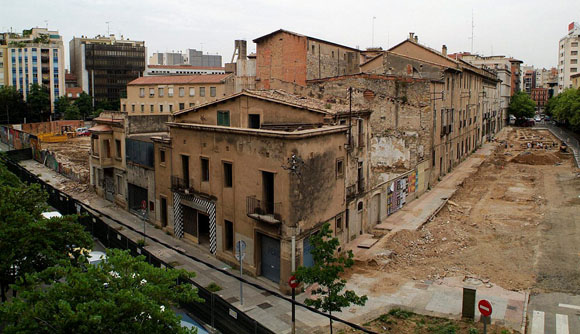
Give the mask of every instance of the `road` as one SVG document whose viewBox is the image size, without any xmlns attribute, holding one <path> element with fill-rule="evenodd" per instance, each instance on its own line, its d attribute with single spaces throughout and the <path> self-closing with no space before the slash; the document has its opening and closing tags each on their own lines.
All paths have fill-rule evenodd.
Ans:
<svg viewBox="0 0 580 334">
<path fill-rule="evenodd" d="M 570 170 L 547 175 L 544 184 L 546 196 L 550 205 L 541 223 L 541 236 L 537 254 L 534 263 L 534 270 L 536 274 L 536 281 L 532 288 L 528 310 L 528 334 L 541 334 L 548 333 L 565 334 L 580 333 L 580 271 L 580 178 L 577 170 Z"/>
</svg>

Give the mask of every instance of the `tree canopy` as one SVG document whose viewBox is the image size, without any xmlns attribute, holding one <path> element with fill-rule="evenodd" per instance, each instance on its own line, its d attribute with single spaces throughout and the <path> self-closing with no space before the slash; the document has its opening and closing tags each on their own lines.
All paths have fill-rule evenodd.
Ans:
<svg viewBox="0 0 580 334">
<path fill-rule="evenodd" d="M 27 274 L 41 271 L 63 260 L 71 260 L 69 255 L 78 252 L 77 247 L 91 248 L 93 243 L 91 236 L 84 229 L 82 225 L 76 223 L 76 216 L 66 216 L 59 218 L 45 219 L 40 213 L 47 211 L 48 207 L 46 203 L 47 195 L 38 185 L 27 185 L 22 183 L 0 163 L 0 227 L 0 289 L 2 300 L 4 300 L 8 285 L 19 278 L 23 278 Z"/>
<path fill-rule="evenodd" d="M 28 276 L 28 285 L 20 281 L 16 287 L 20 297 L 0 306 L 0 321 L 7 325 L 4 329 L 5 333 L 153 333 L 195 333 L 195 331 L 180 327 L 180 318 L 171 309 L 177 305 L 193 301 L 204 302 L 198 297 L 197 290 L 190 284 L 178 284 L 178 280 L 194 275 L 184 270 L 157 268 L 145 262 L 143 256 L 133 257 L 126 251 L 113 249 L 108 251 L 108 258 L 97 265 L 83 264 L 79 266 L 64 265 L 52 267 L 40 273 Z"/>
<path fill-rule="evenodd" d="M 552 115 L 558 122 L 568 125 L 575 131 L 580 131 L 580 89 L 576 89 L 568 88 L 558 95 L 550 99 L 546 109 L 548 114 Z"/>
<path fill-rule="evenodd" d="M 74 103 L 74 104 L 78 109 L 80 113 L 80 114 L 83 119 L 91 115 L 93 111 L 93 106 L 92 97 L 85 92 L 82 92 L 79 96 L 79 97 Z"/>
<path fill-rule="evenodd" d="M 66 109 L 64 115 L 64 119 L 67 120 L 80 120 L 82 117 L 78 107 L 74 105 L 69 105 Z"/>
<path fill-rule="evenodd" d="M 306 284 L 316 284 L 319 286 L 312 290 L 313 298 L 309 298 L 305 300 L 305 304 L 332 314 L 333 311 L 338 311 L 352 304 L 363 306 L 366 302 L 368 296 L 357 296 L 355 292 L 351 290 L 343 291 L 346 286 L 347 281 L 341 278 L 339 274 L 343 273 L 345 268 L 351 267 L 354 263 L 352 251 L 350 251 L 345 255 L 335 255 L 339 243 L 338 239 L 332 236 L 329 223 L 325 223 L 319 232 L 310 237 L 311 249 L 311 253 L 314 261 L 314 265 L 310 267 L 306 267 L 300 266 L 295 273 L 297 280 Z M 330 320 L 331 334 L 332 332 L 332 320 Z"/>
<path fill-rule="evenodd" d="M 45 86 L 41 86 L 35 83 L 30 86 L 30 90 L 27 96 L 27 103 L 31 112 L 31 117 L 35 118 L 29 121 L 38 121 L 47 120 L 49 115 L 51 111 L 51 106 L 50 93 L 49 89 Z"/>
<path fill-rule="evenodd" d="M 535 112 L 535 102 L 531 99 L 529 95 L 524 92 L 520 91 L 515 93 L 512 97 L 508 110 L 510 114 L 514 115 L 517 119 L 526 118 L 530 118 L 534 116 Z"/>
<path fill-rule="evenodd" d="M 24 100 L 22 95 L 15 87 L 11 86 L 5 86 L 0 88 L 0 123 L 11 124 L 19 123 L 23 123 L 25 117 L 27 117 L 27 106 Z"/>
<path fill-rule="evenodd" d="M 60 116 L 64 115 L 67 109 L 67 108 L 71 106 L 71 102 L 69 98 L 66 96 L 61 96 L 55 101 L 54 106 L 54 113 Z"/>
</svg>

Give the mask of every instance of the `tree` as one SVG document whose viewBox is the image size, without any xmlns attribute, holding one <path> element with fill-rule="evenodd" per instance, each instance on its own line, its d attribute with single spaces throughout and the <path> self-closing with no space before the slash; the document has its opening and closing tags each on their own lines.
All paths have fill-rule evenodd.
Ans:
<svg viewBox="0 0 580 334">
<path fill-rule="evenodd" d="M 27 96 L 27 103 L 29 107 L 33 121 L 41 120 L 40 121 L 48 119 L 51 111 L 51 106 L 50 93 L 49 89 L 45 86 L 41 86 L 35 83 L 30 86 L 30 90 Z"/>
<path fill-rule="evenodd" d="M 66 110 L 71 106 L 71 102 L 69 98 L 67 96 L 63 96 L 58 98 L 55 102 L 54 107 L 55 114 L 59 115 L 61 117 L 65 114 Z"/>
<path fill-rule="evenodd" d="M 80 113 L 83 119 L 84 119 L 93 113 L 93 106 L 92 97 L 85 92 L 82 92 L 79 96 L 79 97 L 74 103 L 75 106 L 78 107 Z"/>
<path fill-rule="evenodd" d="M 510 114 L 514 115 L 517 119 L 528 118 L 533 117 L 535 113 L 535 102 L 524 92 L 520 91 L 515 93 L 512 97 L 508 110 Z"/>
<path fill-rule="evenodd" d="M 5 86 L 0 88 L 0 123 L 10 124 L 19 123 L 23 123 L 24 117 L 26 117 L 26 113 L 27 109 L 26 104 L 21 93 L 13 86 Z"/>
<path fill-rule="evenodd" d="M 64 119 L 67 120 L 80 120 L 82 116 L 81 115 L 78 107 L 74 105 L 71 105 L 67 107 L 64 114 Z"/>
<path fill-rule="evenodd" d="M 182 303 L 203 302 L 196 290 L 191 284 L 178 284 L 178 280 L 192 277 L 195 275 L 184 270 L 157 268 L 145 262 L 143 256 L 133 257 L 126 251 L 112 249 L 107 252 L 108 258 L 96 266 L 81 262 L 80 266 L 63 265 L 50 268 L 41 273 L 29 276 L 28 285 L 20 281 L 16 287 L 20 297 L 13 300 L 0 307 L 0 323 L 5 324 L 4 333 L 191 333 L 195 332 L 181 327 L 179 317 L 170 309 Z"/>
<path fill-rule="evenodd" d="M 331 315 L 333 311 L 341 311 L 342 308 L 347 307 L 352 304 L 364 306 L 367 300 L 367 296 L 357 296 L 355 292 L 351 290 L 340 292 L 346 287 L 346 280 L 340 278 L 340 274 L 343 273 L 345 268 L 351 267 L 354 263 L 352 251 L 349 251 L 346 256 L 341 255 L 335 256 L 336 250 L 339 245 L 338 238 L 332 238 L 332 232 L 328 223 L 325 223 L 319 232 L 310 237 L 311 251 L 315 264 L 311 267 L 298 267 L 295 273 L 297 280 L 306 284 L 318 284 L 318 287 L 313 290 L 312 295 L 317 297 L 305 300 L 306 305 L 312 306 L 317 309 L 321 309 Z M 330 319 L 330 331 L 332 334 L 332 319 Z"/>
<path fill-rule="evenodd" d="M 553 114 L 554 118 L 560 122 L 570 126 L 573 130 L 578 131 L 580 130 L 580 89 L 569 89 L 571 88 L 565 90 L 554 98 L 553 98 L 549 104 L 550 112 Z"/>
<path fill-rule="evenodd" d="M 0 290 L 2 301 L 6 299 L 5 294 L 9 285 L 19 278 L 24 278 L 27 274 L 41 271 L 63 260 L 71 261 L 69 254 L 74 254 L 78 252 L 78 247 L 91 248 L 93 243 L 92 238 L 76 220 L 76 216 L 66 216 L 59 218 L 46 219 L 40 214 L 47 210 L 46 200 L 48 195 L 37 185 L 26 185 L 16 181 L 15 176 L 6 170 L 5 166 L 0 164 L 0 232 Z"/>
</svg>

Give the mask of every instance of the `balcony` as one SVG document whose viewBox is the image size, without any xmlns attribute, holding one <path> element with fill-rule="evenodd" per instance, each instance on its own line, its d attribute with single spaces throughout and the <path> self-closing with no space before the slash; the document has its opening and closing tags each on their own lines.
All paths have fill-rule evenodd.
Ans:
<svg viewBox="0 0 580 334">
<path fill-rule="evenodd" d="M 365 189 L 365 179 L 360 177 L 357 183 L 357 189 L 360 194 L 364 193 Z"/>
<path fill-rule="evenodd" d="M 193 184 L 193 179 L 184 179 L 176 176 L 172 176 L 171 179 L 171 187 L 172 191 L 178 192 L 184 194 L 189 195 L 194 193 Z"/>
<path fill-rule="evenodd" d="M 355 198 L 357 194 L 357 188 L 356 184 L 354 184 L 352 185 L 347 187 L 346 190 L 346 195 L 347 201 L 349 201 Z"/>
<path fill-rule="evenodd" d="M 246 203 L 246 210 L 248 217 L 270 224 L 280 224 L 282 220 L 280 212 L 281 212 L 282 203 L 274 203 L 262 201 L 253 196 L 248 196 Z"/>
</svg>

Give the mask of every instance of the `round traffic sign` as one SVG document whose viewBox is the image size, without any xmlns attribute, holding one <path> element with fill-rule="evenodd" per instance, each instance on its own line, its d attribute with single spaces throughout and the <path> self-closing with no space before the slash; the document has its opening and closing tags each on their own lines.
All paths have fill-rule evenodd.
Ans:
<svg viewBox="0 0 580 334">
<path fill-rule="evenodd" d="M 147 202 L 144 200 L 142 200 L 141 203 L 141 208 L 142 210 L 146 210 L 147 208 Z"/>
<path fill-rule="evenodd" d="M 480 312 L 483 316 L 490 316 L 492 313 L 492 306 L 490 302 L 486 300 L 480 300 L 478 304 L 478 308 Z"/>
<path fill-rule="evenodd" d="M 288 283 L 291 288 L 297 288 L 299 284 L 299 283 L 295 276 L 293 274 L 289 279 Z"/>
</svg>

